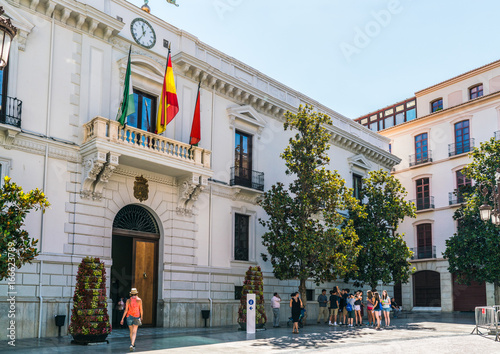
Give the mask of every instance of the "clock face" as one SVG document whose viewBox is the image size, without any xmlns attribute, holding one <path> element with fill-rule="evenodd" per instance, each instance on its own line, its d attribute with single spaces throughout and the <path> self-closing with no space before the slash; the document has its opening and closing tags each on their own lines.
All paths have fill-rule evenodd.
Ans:
<svg viewBox="0 0 500 354">
<path fill-rule="evenodd" d="M 153 28 L 145 19 L 137 18 L 132 21 L 131 26 L 131 32 L 134 39 L 138 44 L 144 47 L 148 48 L 152 48 L 155 44 L 156 40 L 156 36 Z"/>
</svg>

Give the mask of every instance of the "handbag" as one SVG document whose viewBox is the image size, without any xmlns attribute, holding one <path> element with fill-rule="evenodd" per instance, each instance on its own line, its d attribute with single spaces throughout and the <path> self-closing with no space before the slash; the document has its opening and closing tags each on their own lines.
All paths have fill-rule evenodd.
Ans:
<svg viewBox="0 0 500 354">
<path fill-rule="evenodd" d="M 133 323 L 133 325 L 141 326 L 142 324 L 142 322 L 140 318 L 134 318 Z"/>
</svg>

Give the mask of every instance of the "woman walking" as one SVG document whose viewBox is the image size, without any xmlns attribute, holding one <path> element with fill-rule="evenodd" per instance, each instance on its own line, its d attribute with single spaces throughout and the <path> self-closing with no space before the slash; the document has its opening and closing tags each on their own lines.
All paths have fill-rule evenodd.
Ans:
<svg viewBox="0 0 500 354">
<path fill-rule="evenodd" d="M 143 311 L 142 300 L 137 296 L 138 292 L 136 288 L 132 288 L 130 292 L 130 299 L 128 299 L 125 306 L 125 310 L 120 324 L 122 325 L 125 318 L 130 331 L 130 341 L 131 339 L 130 351 L 135 351 L 135 341 L 137 333 L 138 328 L 142 323 L 143 315 Z"/>
<path fill-rule="evenodd" d="M 296 292 L 291 294 L 290 306 L 292 314 L 292 318 L 293 324 L 292 333 L 299 333 L 298 326 L 298 324 L 301 312 L 301 309 L 303 306 L 301 299 L 299 298 L 299 294 L 300 293 Z"/>
<path fill-rule="evenodd" d="M 391 305 L 391 301 L 386 290 L 383 290 L 381 302 L 382 304 L 382 310 L 386 327 L 390 326 L 390 317 Z"/>
<path fill-rule="evenodd" d="M 376 329 L 379 330 L 380 330 L 381 313 L 381 306 L 380 297 L 377 291 L 373 293 L 374 298 L 373 303 L 374 304 L 373 311 L 375 317 L 373 318 L 375 319 L 377 324 Z"/>
<path fill-rule="evenodd" d="M 374 307 L 373 298 L 373 294 L 371 290 L 368 290 L 367 293 L 367 312 L 368 322 L 368 326 L 373 326 L 375 321 L 374 320 L 373 305 Z"/>
</svg>

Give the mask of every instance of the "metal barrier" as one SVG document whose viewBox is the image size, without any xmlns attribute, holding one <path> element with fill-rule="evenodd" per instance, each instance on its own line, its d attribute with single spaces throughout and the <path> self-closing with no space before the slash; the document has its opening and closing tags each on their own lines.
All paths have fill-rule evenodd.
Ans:
<svg viewBox="0 0 500 354">
<path fill-rule="evenodd" d="M 495 335 L 495 341 L 498 341 L 500 337 L 499 334 L 499 328 L 500 305 L 492 306 L 475 307 L 475 321 L 476 325 L 474 329 L 470 334 L 489 335 Z M 486 330 L 488 333 L 481 333 L 480 329 Z"/>
</svg>

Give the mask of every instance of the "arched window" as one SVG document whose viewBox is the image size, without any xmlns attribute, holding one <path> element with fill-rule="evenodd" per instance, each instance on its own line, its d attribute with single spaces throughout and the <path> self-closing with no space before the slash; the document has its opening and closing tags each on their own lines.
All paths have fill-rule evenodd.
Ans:
<svg viewBox="0 0 500 354">
<path fill-rule="evenodd" d="M 413 274 L 413 301 L 415 307 L 441 307 L 441 300 L 440 277 L 440 273 L 433 271 L 429 271 L 421 271 Z"/>
<path fill-rule="evenodd" d="M 114 229 L 130 230 L 150 233 L 155 234 L 159 234 L 159 229 L 155 219 L 151 213 L 150 213 L 144 208 L 138 205 L 127 205 L 120 210 L 117 214 L 114 220 L 113 225 Z"/>
</svg>

